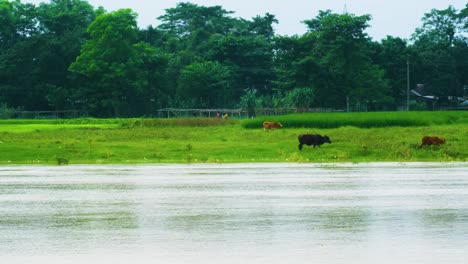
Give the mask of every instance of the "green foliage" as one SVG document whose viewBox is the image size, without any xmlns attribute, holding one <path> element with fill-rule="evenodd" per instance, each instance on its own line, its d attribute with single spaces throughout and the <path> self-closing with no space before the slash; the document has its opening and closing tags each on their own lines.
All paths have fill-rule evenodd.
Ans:
<svg viewBox="0 0 468 264">
<path fill-rule="evenodd" d="M 468 65 L 466 62 L 468 58 L 468 40 L 463 28 L 466 21 L 466 16 L 463 21 L 463 15 L 451 6 L 446 9 L 442 10 L 434 9 L 424 15 L 423 20 L 423 25 L 417 29 L 412 38 L 414 42 L 411 48 L 412 52 L 411 61 L 412 62 L 413 78 L 418 80 L 419 83 L 424 85 L 426 93 L 442 97 L 439 101 L 439 105 L 448 105 L 447 96 L 464 96 L 463 86 L 468 82 Z"/>
<path fill-rule="evenodd" d="M 383 39 L 380 44 L 371 45 L 374 53 L 372 56 L 376 63 L 381 66 L 384 71 L 385 80 L 388 80 L 389 90 L 389 95 L 393 100 L 394 110 L 397 105 L 403 105 L 406 99 L 406 94 L 402 93 L 402 87 L 407 87 L 407 70 L 406 65 L 409 54 L 408 45 L 404 39 L 387 36 L 387 38 Z"/>
<path fill-rule="evenodd" d="M 142 44 L 137 43 L 137 35 L 138 31 L 136 23 L 136 16 L 138 15 L 129 9 L 120 9 L 120 10 L 98 16 L 94 22 L 89 26 L 88 31 L 91 37 L 84 45 L 82 49 L 81 54 L 74 63 L 70 66 L 70 70 L 78 75 L 86 85 L 81 89 L 78 99 L 87 103 L 93 116 L 103 116 L 105 117 L 114 116 L 118 117 L 131 115 L 129 102 L 134 102 L 134 98 L 141 94 L 142 86 L 146 85 L 139 77 L 141 65 L 144 61 L 144 58 L 148 58 L 146 51 L 153 51 L 149 48 Z"/>
<path fill-rule="evenodd" d="M 257 96 L 257 90 L 253 89 L 245 89 L 244 94 L 241 96 L 240 101 L 240 106 L 245 109 L 247 109 L 247 113 L 249 118 L 255 117 L 256 115 L 256 110 L 259 106 L 261 102 L 259 98 Z"/>
<path fill-rule="evenodd" d="M 314 94 L 312 104 L 319 107 L 345 108 L 348 101 L 352 105 L 358 105 L 362 104 L 371 105 L 371 110 L 381 108 L 393 100 L 390 96 L 389 86 L 382 68 L 374 62 L 369 51 L 372 46 L 370 40 L 365 32 L 370 19 L 369 15 L 359 16 L 348 14 L 335 14 L 330 11 L 321 11 L 315 19 L 307 20 L 305 22 L 309 28 L 309 32 L 301 37 L 281 37 L 276 40 L 278 49 L 276 63 L 274 70 L 277 76 L 275 83 L 282 92 L 291 90 L 295 87 L 314 87 Z"/>
<path fill-rule="evenodd" d="M 0 36 L 0 42 L 5 41 L 6 47 L 0 48 L 0 90 L 4 101 L 16 108 L 21 107 L 27 110 L 66 110 L 71 100 L 67 100 L 71 93 L 70 88 L 71 84 L 67 78 L 67 70 L 69 66 L 76 58 L 87 35 L 86 28 L 95 18 L 94 8 L 86 1 L 74 0 L 57 0 L 47 4 L 43 3 L 36 7 L 30 4 L 23 4 L 19 1 L 13 1 L 9 2 L 10 14 L 0 14 L 0 20 L 5 19 L 5 30 L 9 32 L 6 37 Z M 15 19 L 8 19 L 12 14 Z M 2 0 L 1 5 L 6 3 Z"/>
<path fill-rule="evenodd" d="M 15 110 L 15 109 L 10 108 L 4 103 L 0 103 L 0 119 L 5 119 L 12 118 L 14 114 Z"/>
<path fill-rule="evenodd" d="M 255 116 L 256 107 L 278 108 L 294 106 L 302 110 L 310 106 L 361 111 L 394 110 L 406 103 L 406 68 L 408 58 L 410 63 L 410 88 L 423 84 L 426 94 L 440 96 L 434 107 L 457 106 L 457 101 L 448 101 L 448 96 L 463 97 L 465 92 L 463 87 L 468 84 L 467 7 L 459 11 L 450 6 L 446 9 L 429 11 L 422 19 L 422 26 L 417 29 L 410 42 L 390 36 L 380 42 L 373 42 L 366 32 L 371 21 L 370 15 L 340 14 L 321 10 L 317 16 L 304 20 L 308 30 L 304 35 L 286 36 L 275 35 L 274 26 L 278 21 L 273 14 L 258 15 L 249 20 L 235 17 L 233 12 L 218 6 L 202 6 L 191 3 L 179 3 L 159 17 L 160 25 L 143 29 L 137 28 L 136 13 L 129 9 L 108 12 L 100 8 L 96 9 L 84 0 L 56 0 L 35 5 L 14 1 L 0 0 L 0 101 L 15 109 L 34 110 L 77 110 L 94 117 L 130 117 L 155 116 L 158 109 L 169 107 L 190 108 L 231 108 L 241 105 L 247 109 L 250 116 Z M 313 93 L 298 89 L 304 87 L 313 87 Z M 252 94 L 244 91 L 256 91 L 255 100 L 251 100 Z"/>
<path fill-rule="evenodd" d="M 233 20 L 226 16 L 233 13 L 233 12 L 226 11 L 220 6 L 205 7 L 186 2 L 187 3 L 178 3 L 175 8 L 170 8 L 166 10 L 166 14 L 157 18 L 162 21 L 160 28 L 168 33 L 173 34 L 179 37 L 188 37 L 195 30 L 203 29 L 221 33 L 229 29 L 225 27 Z"/>
<path fill-rule="evenodd" d="M 280 116 L 275 116 L 275 119 L 282 123 L 284 128 L 335 128 L 348 126 L 352 126 L 361 128 L 382 127 L 392 127 L 396 126 L 405 127 L 415 127 L 437 125 L 452 124 L 457 123 L 468 124 L 468 113 L 464 112 L 366 112 L 364 113 L 315 113 L 295 114 Z M 244 128 L 261 128 L 264 120 L 268 120 L 271 118 L 263 116 L 254 119 L 241 121 Z"/>
<path fill-rule="evenodd" d="M 314 98 L 314 93 L 312 88 L 306 87 L 299 87 L 289 91 L 286 95 L 286 101 L 292 106 L 297 108 L 299 113 L 300 112 L 306 112 L 310 106 L 310 105 Z"/>
<path fill-rule="evenodd" d="M 192 105 L 188 104 L 189 108 L 203 107 L 208 108 L 216 108 L 225 107 L 235 91 L 232 87 L 233 86 L 235 73 L 231 67 L 223 65 L 217 62 L 209 61 L 192 63 L 181 70 L 178 85 L 177 94 L 181 100 L 188 101 L 192 100 Z"/>
</svg>

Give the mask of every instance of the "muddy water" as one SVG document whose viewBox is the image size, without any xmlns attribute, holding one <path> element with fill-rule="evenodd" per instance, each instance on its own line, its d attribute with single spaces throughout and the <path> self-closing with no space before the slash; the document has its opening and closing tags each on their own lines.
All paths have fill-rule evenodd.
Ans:
<svg viewBox="0 0 468 264">
<path fill-rule="evenodd" d="M 468 163 L 371 163 L 367 164 L 233 164 L 211 165 L 59 166 L 0 166 L 0 263 L 257 263 L 468 263 Z"/>
</svg>

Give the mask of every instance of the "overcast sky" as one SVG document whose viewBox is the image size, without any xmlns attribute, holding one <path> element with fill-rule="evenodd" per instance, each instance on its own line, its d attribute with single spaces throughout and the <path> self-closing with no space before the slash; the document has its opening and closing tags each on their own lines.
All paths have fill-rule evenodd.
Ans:
<svg viewBox="0 0 468 264">
<path fill-rule="evenodd" d="M 388 35 L 409 39 L 416 28 L 421 26 L 421 18 L 432 9 L 446 9 L 450 4 L 458 10 L 462 9 L 467 4 L 466 0 L 193 0 L 189 1 L 171 0 L 88 0 L 95 7 L 102 6 L 110 12 L 122 8 L 130 8 L 139 14 L 138 23 L 140 28 L 146 28 L 149 24 L 157 26 L 159 22 L 156 18 L 164 14 L 166 9 L 175 7 L 177 2 L 191 2 L 199 5 L 208 6 L 220 5 L 226 10 L 235 12 L 232 16 L 250 19 L 257 15 L 263 15 L 268 12 L 276 16 L 279 21 L 275 28 L 277 34 L 284 35 L 305 34 L 306 28 L 301 21 L 314 18 L 318 15 L 318 11 L 329 9 L 337 13 L 342 13 L 346 9 L 350 13 L 358 15 L 368 14 L 372 16 L 370 27 L 367 31 L 374 40 L 380 40 Z M 22 2 L 34 3 L 49 2 L 41 0 L 23 0 Z"/>
</svg>

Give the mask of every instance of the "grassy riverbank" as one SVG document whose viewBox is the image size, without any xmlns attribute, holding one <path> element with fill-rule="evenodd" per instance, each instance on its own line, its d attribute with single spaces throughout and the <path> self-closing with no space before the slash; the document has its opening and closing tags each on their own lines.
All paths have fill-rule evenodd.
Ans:
<svg viewBox="0 0 468 264">
<path fill-rule="evenodd" d="M 66 163 L 70 164 L 169 163 L 214 162 L 361 162 L 384 161 L 466 161 L 468 157 L 468 112 L 398 112 L 396 113 L 333 113 L 292 115 L 268 117 L 260 117 L 248 120 L 227 120 L 198 118 L 182 119 L 83 119 L 61 120 L 0 120 L 0 164 L 51 164 Z M 319 148 L 304 147 L 303 151 L 298 150 L 297 135 L 303 133 L 319 133 L 330 137 L 332 144 L 326 144 Z M 419 147 L 423 135 L 435 135 L 447 138 L 447 144 L 439 147 Z M 284 124 L 284 128 L 273 131 L 263 131 L 261 124 L 264 120 L 279 121 Z"/>
</svg>

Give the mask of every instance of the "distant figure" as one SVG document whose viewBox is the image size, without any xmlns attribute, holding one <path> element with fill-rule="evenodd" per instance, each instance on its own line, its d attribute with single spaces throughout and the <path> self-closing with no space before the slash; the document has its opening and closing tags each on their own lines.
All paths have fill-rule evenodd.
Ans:
<svg viewBox="0 0 468 264">
<path fill-rule="evenodd" d="M 446 140 L 444 138 L 440 138 L 436 136 L 425 136 L 422 138 L 422 142 L 420 147 L 423 147 L 425 145 L 433 145 L 438 146 L 446 143 Z"/>
<path fill-rule="evenodd" d="M 220 118 L 221 117 L 219 112 L 217 112 L 216 117 L 216 118 Z"/>
<path fill-rule="evenodd" d="M 223 118 L 226 119 L 230 118 L 228 117 L 230 116 L 226 113 L 227 114 L 224 114 Z"/>
<path fill-rule="evenodd" d="M 327 143 L 331 144 L 331 142 L 328 136 L 322 136 L 318 134 L 303 134 L 298 136 L 299 143 L 299 150 L 302 150 L 302 147 L 304 144 L 309 146 L 313 145 L 315 149 L 315 146 L 319 146 L 325 143 Z"/>
</svg>

